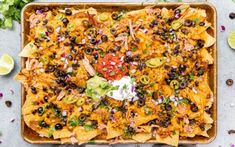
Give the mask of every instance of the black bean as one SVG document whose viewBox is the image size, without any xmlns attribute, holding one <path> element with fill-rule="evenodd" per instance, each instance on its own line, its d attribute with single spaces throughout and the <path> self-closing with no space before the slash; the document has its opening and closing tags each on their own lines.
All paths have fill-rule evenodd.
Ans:
<svg viewBox="0 0 235 147">
<path fill-rule="evenodd" d="M 98 123 L 97 120 L 91 120 L 91 124 L 93 128 L 97 128 Z"/>
<path fill-rule="evenodd" d="M 43 25 L 46 25 L 48 22 L 48 20 L 46 19 L 44 20 L 43 21 Z"/>
<path fill-rule="evenodd" d="M 41 115 L 45 112 L 44 111 L 43 107 L 39 107 L 37 110 L 38 114 Z"/>
<path fill-rule="evenodd" d="M 102 42 L 106 42 L 108 39 L 107 35 L 102 35 L 101 38 Z"/>
<path fill-rule="evenodd" d="M 37 92 L 36 88 L 32 86 L 31 88 L 31 92 L 34 94 L 37 94 Z"/>
<path fill-rule="evenodd" d="M 183 29 L 182 27 L 181 32 L 186 35 L 189 33 L 188 29 L 184 28 Z"/>
<path fill-rule="evenodd" d="M 51 33 L 55 32 L 54 31 L 54 28 L 52 26 L 48 26 L 46 27 L 48 32 Z"/>
<path fill-rule="evenodd" d="M 139 98 L 138 102 L 138 106 L 141 107 L 145 105 L 145 100 L 143 98 Z"/>
<path fill-rule="evenodd" d="M 100 54 L 96 53 L 93 55 L 95 60 L 98 60 L 99 56 L 99 55 Z"/>
<path fill-rule="evenodd" d="M 205 123 L 201 123 L 200 125 L 199 123 L 199 128 L 203 131 L 205 131 Z"/>
<path fill-rule="evenodd" d="M 166 70 L 170 68 L 170 66 L 168 65 L 164 65 L 164 69 L 166 69 Z"/>
<path fill-rule="evenodd" d="M 50 58 L 55 59 L 56 57 L 56 52 L 53 52 L 50 56 Z"/>
<path fill-rule="evenodd" d="M 49 100 L 48 96 L 44 96 L 44 101 L 47 102 L 48 102 L 48 98 Z"/>
<path fill-rule="evenodd" d="M 46 92 L 47 92 L 47 87 L 43 87 L 43 91 Z"/>
<path fill-rule="evenodd" d="M 176 9 L 174 12 L 174 14 L 180 14 L 181 12 L 181 10 L 180 9 Z"/>
<path fill-rule="evenodd" d="M 152 98 L 155 100 L 159 99 L 158 98 L 158 93 L 159 92 L 155 91 L 152 93 Z"/>
<path fill-rule="evenodd" d="M 69 21 L 67 18 L 63 18 L 62 21 L 65 26 L 68 26 L 66 25 L 70 22 Z"/>
<path fill-rule="evenodd" d="M 119 17 L 117 13 L 113 13 L 111 16 L 113 20 L 117 20 Z"/>
<path fill-rule="evenodd" d="M 10 101 L 5 101 L 5 105 L 8 107 L 11 107 L 12 106 L 12 102 Z"/>
<path fill-rule="evenodd" d="M 193 25 L 193 21 L 188 19 L 187 18 L 184 22 L 184 25 L 188 27 L 192 26 Z"/>
<path fill-rule="evenodd" d="M 198 107 L 195 105 L 197 104 L 191 103 L 190 108 L 192 112 L 197 112 L 198 111 Z"/>
<path fill-rule="evenodd" d="M 71 9 L 65 9 L 65 14 L 68 15 L 72 15 L 72 13 Z"/>
<path fill-rule="evenodd" d="M 184 72 L 186 69 L 187 68 L 186 65 L 181 64 L 179 67 L 179 71 L 182 72 Z"/>
<path fill-rule="evenodd" d="M 195 86 L 199 86 L 199 82 L 197 81 L 195 81 Z"/>
<path fill-rule="evenodd" d="M 234 14 L 233 12 L 229 14 L 229 18 L 231 19 L 235 19 L 235 12 Z"/>
<path fill-rule="evenodd" d="M 161 120 L 159 125 L 162 127 L 167 128 L 168 126 L 169 124 L 170 126 L 171 122 L 170 120 Z"/>
<path fill-rule="evenodd" d="M 171 111 L 172 110 L 172 106 L 169 104 L 165 104 L 165 110 L 167 111 Z"/>
<path fill-rule="evenodd" d="M 197 41 L 197 46 L 199 49 L 203 47 L 205 43 L 205 41 L 200 39 L 198 40 Z"/>
<path fill-rule="evenodd" d="M 43 119 L 39 124 L 39 126 L 45 128 L 49 127 L 49 126 Z"/>
<path fill-rule="evenodd" d="M 200 26 L 204 26 L 205 24 L 205 22 L 200 22 L 199 24 Z"/>
<path fill-rule="evenodd" d="M 156 120 L 152 120 L 148 122 L 148 124 L 149 126 L 158 124 L 156 122 Z"/>
<path fill-rule="evenodd" d="M 233 80 L 232 79 L 228 79 L 227 81 L 226 79 L 226 83 L 228 86 L 232 86 L 233 84 Z"/>
<path fill-rule="evenodd" d="M 193 125 L 196 124 L 196 120 L 194 119 L 190 119 L 189 121 L 189 125 Z"/>
<path fill-rule="evenodd" d="M 55 130 L 59 130 L 63 129 L 63 126 L 59 123 L 58 122 L 55 126 Z"/>
<path fill-rule="evenodd" d="M 73 60 L 73 56 L 71 55 L 69 55 L 68 58 L 71 62 Z"/>
<path fill-rule="evenodd" d="M 74 36 L 72 36 L 68 39 L 73 43 L 77 42 L 76 41 L 76 37 Z"/>
</svg>

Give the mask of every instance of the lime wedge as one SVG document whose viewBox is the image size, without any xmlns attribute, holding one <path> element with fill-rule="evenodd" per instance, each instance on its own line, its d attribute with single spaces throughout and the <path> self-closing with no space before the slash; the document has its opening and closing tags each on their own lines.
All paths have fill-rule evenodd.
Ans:
<svg viewBox="0 0 235 147">
<path fill-rule="evenodd" d="M 12 57 L 7 54 L 3 54 L 0 58 L 0 75 L 6 75 L 10 73 L 14 67 L 14 61 Z"/>
<path fill-rule="evenodd" d="M 228 40 L 228 42 L 229 46 L 233 49 L 235 49 L 235 31 L 234 31 L 230 33 L 227 40 Z"/>
</svg>

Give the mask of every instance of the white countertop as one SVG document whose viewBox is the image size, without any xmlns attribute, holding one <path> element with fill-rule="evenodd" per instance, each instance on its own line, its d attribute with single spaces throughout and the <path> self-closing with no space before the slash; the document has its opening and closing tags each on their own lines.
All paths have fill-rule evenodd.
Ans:
<svg viewBox="0 0 235 147">
<path fill-rule="evenodd" d="M 224 147 L 229 147 L 232 143 L 235 144 L 235 135 L 229 135 L 227 130 L 235 129 L 235 84 L 229 88 L 225 82 L 227 79 L 231 78 L 235 81 L 235 51 L 229 48 L 226 38 L 231 30 L 235 30 L 235 19 L 233 20 L 229 19 L 229 12 L 235 12 L 235 3 L 231 0 L 207 0 L 211 3 L 216 7 L 218 15 L 218 26 L 223 25 L 227 28 L 225 32 L 220 32 L 218 27 L 218 35 L 217 41 L 218 47 L 218 129 L 217 136 L 215 140 L 209 144 L 203 145 L 198 145 L 196 146 L 215 147 L 221 146 Z M 20 106 L 21 102 L 20 91 L 20 84 L 13 80 L 13 76 L 19 71 L 20 62 L 19 64 L 20 59 L 17 55 L 20 50 L 20 25 L 14 22 L 14 30 L 0 30 L 0 54 L 7 53 L 14 57 L 15 61 L 15 68 L 13 72 L 8 76 L 0 77 L 0 92 L 3 92 L 4 97 L 0 99 L 0 128 L 1 136 L 0 134 L 1 147 L 51 147 L 57 145 L 33 145 L 26 142 L 22 139 L 20 132 Z M 96 2 L 144 2 L 141 0 L 96 0 Z M 76 2 L 76 0 L 35 0 L 41 2 L 49 2 L 47 1 L 56 2 Z M 5 100 L 10 100 L 13 104 L 11 108 L 7 108 L 5 105 Z M 152 145 L 145 144 L 147 145 L 139 145 L 146 147 L 151 147 Z M 80 0 L 80 2 L 91 2 L 88 0 Z M 14 94 L 11 93 L 11 88 L 14 92 Z M 12 119 L 15 119 L 15 122 L 11 122 Z M 136 145 L 127 145 L 130 146 L 138 146 Z M 124 146 L 122 145 L 115 145 L 118 146 Z M 147 2 L 152 2 L 151 0 Z M 189 1 L 191 0 L 184 0 Z"/>
</svg>

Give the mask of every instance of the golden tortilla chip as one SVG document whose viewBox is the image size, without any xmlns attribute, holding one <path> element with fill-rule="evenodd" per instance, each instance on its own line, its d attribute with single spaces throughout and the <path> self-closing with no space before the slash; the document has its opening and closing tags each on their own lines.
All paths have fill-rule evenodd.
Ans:
<svg viewBox="0 0 235 147">
<path fill-rule="evenodd" d="M 74 133 L 70 131 L 66 128 L 61 129 L 63 130 L 58 130 L 53 133 L 54 140 L 55 139 L 64 138 L 66 138 L 70 137 L 74 135 Z"/>
<path fill-rule="evenodd" d="M 87 142 L 98 135 L 99 135 L 99 133 L 97 129 L 94 129 L 90 131 L 86 131 L 83 127 L 76 127 L 74 130 L 74 131 L 76 135 L 76 139 L 77 139 L 79 144 L 82 144 Z"/>
<path fill-rule="evenodd" d="M 150 139 L 151 139 L 152 135 L 151 133 L 139 133 L 137 134 L 132 136 L 132 139 L 136 140 L 136 141 L 144 143 L 145 142 Z"/>
<path fill-rule="evenodd" d="M 107 128 L 107 137 L 105 138 L 109 139 L 117 137 L 122 135 L 123 134 L 123 130 L 119 128 L 113 128 L 110 122 L 108 122 L 107 126 L 106 130 Z"/>
<path fill-rule="evenodd" d="M 161 138 L 157 133 L 156 135 L 156 139 L 159 143 L 163 143 L 174 146 L 178 146 L 179 140 L 179 131 L 175 131 L 175 133 L 170 136 L 169 136 L 165 138 Z"/>
<path fill-rule="evenodd" d="M 76 138 L 74 137 L 70 137 L 68 138 L 61 138 L 60 141 L 61 139 L 61 144 L 67 144 L 71 143 L 74 144 L 78 142 Z"/>
<path fill-rule="evenodd" d="M 212 56 L 207 50 L 208 49 L 203 48 L 205 49 L 202 49 L 200 52 L 201 57 L 202 55 L 202 61 L 204 61 L 208 63 L 209 64 L 213 64 L 214 60 Z"/>
<path fill-rule="evenodd" d="M 153 115 L 147 116 L 138 115 L 137 117 L 134 117 L 134 121 L 137 127 L 138 126 L 139 126 L 148 122 L 157 118 L 158 117 Z"/>
<path fill-rule="evenodd" d="M 35 54 L 37 50 L 36 44 L 35 46 L 33 42 L 31 42 L 27 44 L 19 54 L 20 57 L 25 57 L 34 58 L 36 54 Z"/>
</svg>

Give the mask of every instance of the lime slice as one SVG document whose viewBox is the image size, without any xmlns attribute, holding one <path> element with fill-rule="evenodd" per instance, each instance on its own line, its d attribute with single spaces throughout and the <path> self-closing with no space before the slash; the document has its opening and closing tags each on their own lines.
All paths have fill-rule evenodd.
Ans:
<svg viewBox="0 0 235 147">
<path fill-rule="evenodd" d="M 3 54 L 0 58 L 0 75 L 6 75 L 10 73 L 14 67 L 14 61 L 12 57 L 7 54 Z"/>
<path fill-rule="evenodd" d="M 228 42 L 229 46 L 233 49 L 235 49 L 235 31 L 234 31 L 230 33 L 228 37 Z"/>
</svg>

